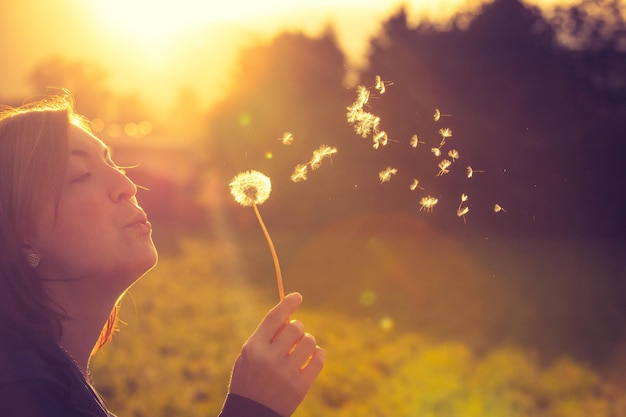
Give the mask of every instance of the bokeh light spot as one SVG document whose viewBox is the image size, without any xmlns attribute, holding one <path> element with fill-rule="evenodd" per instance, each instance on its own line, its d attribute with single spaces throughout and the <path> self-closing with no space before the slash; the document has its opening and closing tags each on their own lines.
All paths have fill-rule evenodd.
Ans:
<svg viewBox="0 0 626 417">
<path fill-rule="evenodd" d="M 391 317 L 385 316 L 380 319 L 379 324 L 381 329 L 385 331 L 391 331 L 394 329 L 395 325 L 395 321 Z"/>
<path fill-rule="evenodd" d="M 370 290 L 366 290 L 361 293 L 359 299 L 359 303 L 364 307 L 369 307 L 373 306 L 376 302 L 377 298 L 377 296 L 376 292 Z"/>
<path fill-rule="evenodd" d="M 245 127 L 250 125 L 252 120 L 250 115 L 247 113 L 241 113 L 238 118 L 238 122 L 240 125 Z"/>
<path fill-rule="evenodd" d="M 137 136 L 139 129 L 137 124 L 133 122 L 129 122 L 125 124 L 124 129 L 124 133 L 128 136 Z"/>
<path fill-rule="evenodd" d="M 269 151 L 265 153 L 265 158 L 268 159 L 272 159 L 273 157 L 273 153 Z"/>
</svg>

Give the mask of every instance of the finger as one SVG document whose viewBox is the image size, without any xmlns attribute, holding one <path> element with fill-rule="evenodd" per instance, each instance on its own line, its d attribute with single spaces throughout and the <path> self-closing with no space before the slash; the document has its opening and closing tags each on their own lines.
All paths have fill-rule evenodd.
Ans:
<svg viewBox="0 0 626 417">
<path fill-rule="evenodd" d="M 270 343 L 275 345 L 277 349 L 282 350 L 287 354 L 292 350 L 304 334 L 304 324 L 298 320 L 292 320 L 288 323 L 285 323 L 278 331 L 276 335 L 275 334 Z"/>
<path fill-rule="evenodd" d="M 298 293 L 292 293 L 288 295 L 271 310 L 267 314 L 260 324 L 256 332 L 260 337 L 267 338 L 267 340 L 272 340 L 278 332 L 287 322 L 289 318 L 298 308 L 302 302 L 302 296 Z"/>
<path fill-rule="evenodd" d="M 290 358 L 288 359 L 299 367 L 303 369 L 307 365 L 309 360 L 315 352 L 317 345 L 314 337 L 310 334 L 306 332 L 299 340 L 290 353 Z"/>
<path fill-rule="evenodd" d="M 307 383 L 312 384 L 323 368 L 325 360 L 325 353 L 323 349 L 317 346 L 314 351 L 309 360 L 305 365 L 302 370 L 302 377 Z"/>
</svg>

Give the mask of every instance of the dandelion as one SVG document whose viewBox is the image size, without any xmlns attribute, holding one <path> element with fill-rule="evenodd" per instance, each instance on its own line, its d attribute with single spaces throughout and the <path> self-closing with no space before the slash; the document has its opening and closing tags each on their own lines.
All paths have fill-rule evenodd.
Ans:
<svg viewBox="0 0 626 417">
<path fill-rule="evenodd" d="M 419 185 L 419 181 L 418 179 L 414 179 L 412 183 L 409 187 L 411 191 L 413 191 L 419 188 L 419 189 L 423 190 L 424 189 L 420 186 Z"/>
<path fill-rule="evenodd" d="M 494 212 L 496 213 L 501 212 L 501 211 L 506 213 L 507 212 L 503 207 L 496 203 L 494 206 Z"/>
<path fill-rule="evenodd" d="M 438 164 L 438 166 L 440 169 L 439 174 L 438 172 L 437 176 L 441 176 L 445 174 L 449 173 L 449 167 L 452 163 L 450 160 L 444 159 Z"/>
<path fill-rule="evenodd" d="M 270 178 L 259 172 L 251 169 L 250 171 L 242 172 L 236 175 L 229 184 L 230 191 L 236 202 L 247 207 L 252 206 L 267 241 L 274 263 L 279 293 L 280 300 L 284 299 L 284 291 L 282 277 L 279 263 L 275 248 L 268 231 L 263 221 L 257 206 L 263 203 L 269 198 L 271 191 L 271 182 Z"/>
<path fill-rule="evenodd" d="M 452 159 L 453 162 L 457 160 L 459 157 L 459 152 L 455 149 L 453 149 L 448 152 L 448 156 Z"/>
<path fill-rule="evenodd" d="M 441 117 L 448 116 L 452 116 L 449 114 L 442 114 L 438 108 L 436 108 L 434 113 L 433 118 L 435 122 L 439 121 Z"/>
<path fill-rule="evenodd" d="M 397 174 L 397 169 L 395 168 L 388 167 L 384 170 L 379 172 L 379 178 L 381 183 L 389 182 L 391 178 L 391 176 Z"/>
<path fill-rule="evenodd" d="M 293 143 L 294 139 L 293 134 L 290 132 L 284 132 L 284 134 L 277 140 L 280 140 L 281 141 L 283 145 L 290 145 Z"/>
<path fill-rule="evenodd" d="M 307 179 L 307 174 L 308 168 L 306 164 L 298 164 L 294 169 L 294 170 L 290 178 L 294 182 L 298 182 L 303 181 Z"/>
<path fill-rule="evenodd" d="M 410 142 L 411 147 L 416 148 L 421 142 L 421 144 L 425 144 L 425 142 L 420 141 L 416 133 L 411 137 Z"/>
<path fill-rule="evenodd" d="M 427 212 L 432 212 L 434 207 L 438 202 L 438 199 L 429 195 L 420 199 L 419 203 L 421 206 L 420 211 L 424 210 Z"/>
</svg>

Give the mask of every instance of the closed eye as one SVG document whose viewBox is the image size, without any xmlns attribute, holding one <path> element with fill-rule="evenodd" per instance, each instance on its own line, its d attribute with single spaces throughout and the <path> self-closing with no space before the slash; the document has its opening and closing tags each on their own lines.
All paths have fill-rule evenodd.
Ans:
<svg viewBox="0 0 626 417">
<path fill-rule="evenodd" d="M 68 182 L 72 183 L 76 183 L 84 181 L 88 179 L 91 175 L 91 173 L 89 172 L 85 172 L 69 180 L 71 181 Z"/>
</svg>

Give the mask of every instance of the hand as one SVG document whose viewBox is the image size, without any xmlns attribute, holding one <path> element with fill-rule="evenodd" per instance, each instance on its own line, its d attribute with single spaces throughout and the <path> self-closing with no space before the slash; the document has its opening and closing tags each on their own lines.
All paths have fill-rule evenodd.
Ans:
<svg viewBox="0 0 626 417">
<path fill-rule="evenodd" d="M 262 404 L 283 416 L 290 416 L 304 398 L 323 366 L 325 355 L 323 350 L 317 346 L 314 336 L 304 332 L 304 325 L 296 320 L 289 321 L 289 317 L 295 312 L 302 302 L 302 296 L 296 292 L 288 295 L 267 314 L 253 334 L 245 343 L 235 363 L 232 374 L 229 392 L 248 398 Z"/>
</svg>

